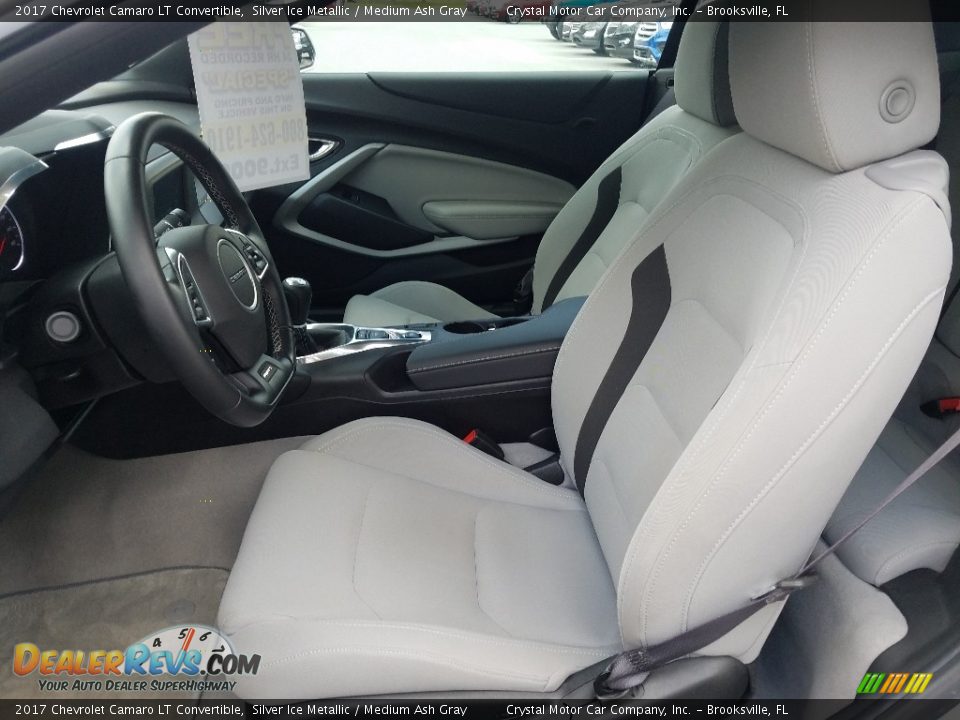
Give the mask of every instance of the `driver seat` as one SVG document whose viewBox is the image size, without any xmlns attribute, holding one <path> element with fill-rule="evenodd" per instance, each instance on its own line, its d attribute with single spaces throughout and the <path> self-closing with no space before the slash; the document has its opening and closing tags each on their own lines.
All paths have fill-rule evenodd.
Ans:
<svg viewBox="0 0 960 720">
<path fill-rule="evenodd" d="M 951 262 L 950 236 L 941 195 L 919 179 L 922 169 L 944 170 L 934 153 L 912 153 L 910 181 L 904 181 L 900 157 L 932 140 L 939 124 L 939 87 L 932 29 L 928 23 L 746 23 L 730 26 L 730 67 L 734 105 L 744 132 L 720 143 L 678 184 L 604 277 L 579 314 L 560 351 L 553 380 L 553 415 L 564 468 L 573 487 L 550 486 L 422 422 L 372 417 L 340 427 L 277 459 L 266 480 L 223 596 L 218 621 L 237 652 L 261 654 L 259 673 L 237 677 L 240 697 L 287 699 L 452 691 L 552 692 L 569 676 L 624 649 L 657 644 L 740 607 L 801 567 L 918 366 L 935 327 Z M 700 652 L 751 662 L 759 652 L 783 604 L 776 602 Z"/>
</svg>

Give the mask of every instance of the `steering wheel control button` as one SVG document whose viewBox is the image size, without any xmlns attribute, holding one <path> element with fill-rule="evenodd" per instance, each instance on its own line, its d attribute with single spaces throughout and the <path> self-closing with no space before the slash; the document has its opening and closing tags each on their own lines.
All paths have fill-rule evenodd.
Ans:
<svg viewBox="0 0 960 720">
<path fill-rule="evenodd" d="M 262 277 L 264 272 L 267 268 L 267 263 L 264 257 L 256 247 L 250 244 L 244 244 L 244 250 L 245 254 L 250 263 L 255 269 L 258 276 Z"/>
<path fill-rule="evenodd" d="M 51 314 L 45 321 L 45 328 L 49 337 L 56 342 L 61 343 L 68 343 L 72 342 L 78 338 L 82 330 L 82 325 L 79 319 L 74 313 L 67 311 L 59 311 Z"/>
<path fill-rule="evenodd" d="M 258 300 L 257 290 L 251 270 L 243 255 L 228 240 L 220 240 L 217 247 L 217 256 L 224 275 L 234 296 L 247 309 L 252 310 L 256 308 Z"/>
<path fill-rule="evenodd" d="M 258 374 L 266 381 L 269 382 L 273 378 L 277 371 L 277 367 L 268 362 L 264 362 L 258 370 Z"/>
<path fill-rule="evenodd" d="M 209 314 L 206 309 L 195 280 L 185 260 L 180 256 L 178 263 L 179 270 L 184 290 L 187 296 L 189 302 L 192 315 L 196 324 L 201 325 L 210 324 L 210 319 Z"/>
</svg>

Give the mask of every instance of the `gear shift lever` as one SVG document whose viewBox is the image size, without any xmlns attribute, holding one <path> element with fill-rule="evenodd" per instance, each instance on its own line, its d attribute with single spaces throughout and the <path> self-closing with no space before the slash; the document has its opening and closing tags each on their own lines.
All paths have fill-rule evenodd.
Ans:
<svg viewBox="0 0 960 720">
<path fill-rule="evenodd" d="M 303 278 L 295 277 L 289 277 L 283 280 L 282 287 L 288 307 L 295 337 L 298 356 L 309 355 L 316 351 L 316 347 L 307 330 L 306 325 L 311 304 L 312 290 L 309 282 Z"/>
</svg>

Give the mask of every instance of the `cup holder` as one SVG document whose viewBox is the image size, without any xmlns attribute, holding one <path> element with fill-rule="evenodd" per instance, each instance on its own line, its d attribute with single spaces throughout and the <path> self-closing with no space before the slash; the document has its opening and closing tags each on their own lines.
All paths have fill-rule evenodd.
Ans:
<svg viewBox="0 0 960 720">
<path fill-rule="evenodd" d="M 471 334 L 484 332 L 493 327 L 492 324 L 485 324 L 475 321 L 458 321 L 456 322 L 448 323 L 443 326 L 445 331 L 455 334 Z"/>
</svg>

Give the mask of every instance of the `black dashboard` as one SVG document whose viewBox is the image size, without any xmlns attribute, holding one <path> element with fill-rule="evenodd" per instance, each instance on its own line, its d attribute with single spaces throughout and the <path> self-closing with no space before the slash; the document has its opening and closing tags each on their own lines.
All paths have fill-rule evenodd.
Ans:
<svg viewBox="0 0 960 720">
<path fill-rule="evenodd" d="M 10 280 L 25 281 L 50 277 L 59 269 L 76 262 L 109 252 L 109 235 L 102 187 L 104 143 L 93 143 L 84 146 L 38 156 L 47 164 L 48 169 L 23 182 L 0 214 L 0 281 Z"/>
<path fill-rule="evenodd" d="M 31 373 L 45 408 L 68 408 L 145 380 L 168 381 L 168 371 L 143 332 L 112 249 L 104 192 L 104 157 L 114 127 L 128 117 L 147 109 L 164 112 L 198 129 L 197 107 L 188 103 L 123 101 L 77 109 L 50 111 L 0 137 L 0 148 L 17 147 L 45 163 L 46 168 L 16 185 L 0 215 L 0 348 L 16 354 L 17 362 Z M 185 223 L 221 224 L 221 213 L 184 163 L 164 148 L 155 146 L 148 155 L 146 169 L 151 214 L 158 237 L 165 229 L 164 221 L 175 209 Z"/>
<path fill-rule="evenodd" d="M 139 103 L 129 101 L 68 111 L 52 110 L 0 137 L 0 146 L 15 146 L 33 154 L 47 165 L 47 169 L 23 182 L 0 213 L 0 282 L 34 281 L 51 277 L 60 269 L 85 260 L 106 255 L 111 249 L 103 190 L 103 160 L 112 128 L 124 119 L 146 108 Z M 171 153 L 157 147 L 148 160 L 147 176 L 153 187 L 153 214 L 156 223 L 176 208 L 216 220 L 217 212 L 188 170 Z M 160 109 L 195 127 L 199 125 L 195 106 L 170 102 Z"/>
</svg>

